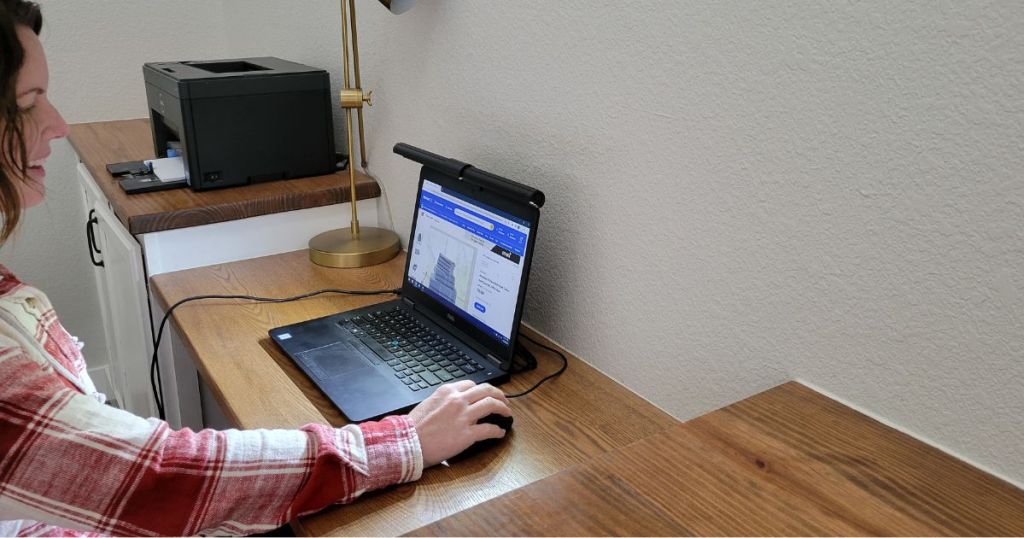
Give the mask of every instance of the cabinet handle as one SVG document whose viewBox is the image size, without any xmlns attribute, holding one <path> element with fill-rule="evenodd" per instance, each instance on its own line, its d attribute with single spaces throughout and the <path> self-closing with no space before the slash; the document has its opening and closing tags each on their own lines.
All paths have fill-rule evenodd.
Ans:
<svg viewBox="0 0 1024 538">
<path fill-rule="evenodd" d="M 96 254 L 102 254 L 95 239 L 95 233 L 93 229 L 93 225 L 98 223 L 98 219 L 95 215 L 95 209 L 91 209 L 88 218 L 86 225 L 86 232 L 90 258 L 91 261 L 94 266 L 101 267 L 105 265 L 103 260 L 96 261 L 97 259 L 94 255 L 94 250 Z"/>
</svg>

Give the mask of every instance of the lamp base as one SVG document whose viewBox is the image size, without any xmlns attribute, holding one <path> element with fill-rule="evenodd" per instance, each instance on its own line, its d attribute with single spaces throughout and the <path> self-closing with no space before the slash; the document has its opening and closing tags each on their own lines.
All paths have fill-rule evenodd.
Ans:
<svg viewBox="0 0 1024 538">
<path fill-rule="evenodd" d="M 353 236 L 351 228 L 331 230 L 317 235 L 309 241 L 309 254 L 311 261 L 322 266 L 344 268 L 353 268 L 379 264 L 391 259 L 400 251 L 400 240 L 397 234 L 387 229 L 359 226 L 359 236 Z"/>
</svg>

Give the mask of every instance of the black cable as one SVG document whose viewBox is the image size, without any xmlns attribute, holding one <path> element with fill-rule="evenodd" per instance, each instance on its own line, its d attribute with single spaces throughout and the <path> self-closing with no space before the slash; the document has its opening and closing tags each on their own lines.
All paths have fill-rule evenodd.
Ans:
<svg viewBox="0 0 1024 538">
<path fill-rule="evenodd" d="M 531 351 L 520 343 L 515 352 L 509 372 L 515 374 L 524 372 L 536 369 L 538 363 L 536 358 Z"/>
<path fill-rule="evenodd" d="M 156 328 L 153 313 L 153 296 L 149 280 L 144 278 L 146 291 L 146 301 L 148 316 L 146 316 L 149 323 L 150 329 L 151 341 L 154 345 L 154 351 L 157 347 L 156 345 L 157 340 L 155 332 Z M 158 412 L 164 417 L 165 411 L 162 392 L 157 402 Z M 156 386 L 162 388 L 162 382 L 161 373 L 158 368 L 156 371 Z M 143 267 L 143 274 L 150 274 L 145 257 L 142 258 Z M 157 392 L 154 389 L 154 398 L 156 399 Z M 153 372 L 151 368 L 151 387 Z"/>
<path fill-rule="evenodd" d="M 158 351 L 164 328 L 171 314 L 178 306 L 191 301 L 211 299 L 233 299 L 248 300 L 256 302 L 281 303 L 299 300 L 327 293 L 332 293 L 354 295 L 377 295 L 392 294 L 399 295 L 402 291 L 398 289 L 362 291 L 364 290 L 346 290 L 329 288 L 290 297 L 280 298 L 272 298 L 244 295 L 232 295 L 218 294 L 191 296 L 183 299 L 175 303 L 165 312 L 158 329 L 156 335 L 151 363 L 150 380 L 159 415 L 161 420 L 166 420 L 162 386 L 157 380 L 159 375 L 158 358 Z"/>
<path fill-rule="evenodd" d="M 531 387 L 523 392 L 512 394 L 505 394 L 506 398 L 517 398 L 525 395 L 535 390 L 547 381 L 562 374 L 567 368 L 568 362 L 566 356 L 559 350 L 541 343 L 521 333 L 520 332 L 519 337 L 524 338 L 531 343 L 556 354 L 562 359 L 562 366 L 555 372 L 544 377 Z"/>
</svg>

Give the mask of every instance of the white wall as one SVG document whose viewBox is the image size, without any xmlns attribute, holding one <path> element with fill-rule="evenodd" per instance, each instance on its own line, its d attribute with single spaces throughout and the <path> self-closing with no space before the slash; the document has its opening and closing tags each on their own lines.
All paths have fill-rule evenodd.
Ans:
<svg viewBox="0 0 1024 538">
<path fill-rule="evenodd" d="M 368 147 L 395 200 L 398 230 L 408 230 L 414 167 L 387 154 L 396 140 L 417 144 L 540 187 L 548 193 L 525 319 L 681 419 L 691 417 L 785 379 L 800 378 L 1018 482 L 1024 481 L 1024 210 L 1024 106 L 1024 3 L 890 3 L 613 2 L 532 0 L 516 2 L 424 2 L 398 19 L 368 4 L 363 8 L 364 87 L 376 89 L 380 104 L 371 116 Z"/>
<path fill-rule="evenodd" d="M 141 69 L 143 62 L 224 55 L 226 39 L 219 30 L 224 12 L 222 7 L 198 0 L 172 3 L 110 2 L 95 0 L 57 1 L 42 1 L 44 28 L 40 37 L 48 56 L 51 98 L 69 123 L 140 117 L 147 115 Z M 48 294 L 66 328 L 86 342 L 85 355 L 91 368 L 109 363 L 92 267 L 89 261 L 85 237 L 85 211 L 75 169 L 77 158 L 66 140 L 52 143 L 53 152 L 47 164 L 47 196 L 43 205 L 27 212 L 16 237 L 0 250 L 0 261 L 10 267 L 21 279 L 38 287 Z"/>
<path fill-rule="evenodd" d="M 395 18 L 369 0 L 359 0 L 364 88 L 374 89 L 377 105 L 367 111 L 370 162 L 392 197 L 398 231 L 407 236 L 417 168 L 389 151 L 396 141 L 410 142 L 539 187 L 547 194 L 525 319 L 677 417 L 689 418 L 792 377 L 804 380 L 1018 483 L 1024 482 L 1024 363 L 1024 180 L 1024 113 L 1019 92 L 1024 80 L 1024 4 L 1014 2 L 927 4 L 869 2 L 848 5 L 794 1 L 790 5 L 708 2 L 519 1 L 515 2 L 424 1 L 408 14 Z M 123 83 L 120 97 L 86 82 L 105 64 L 135 71 L 142 61 L 270 54 L 338 70 L 332 49 L 339 44 L 336 1 L 294 2 L 229 0 L 223 3 L 162 2 L 187 28 L 180 39 L 81 41 L 59 104 L 73 105 L 80 120 L 143 116 L 141 81 Z M 94 2 L 95 15 L 79 32 L 139 16 L 132 2 Z M 80 3 L 45 2 L 47 17 L 84 20 Z"/>
</svg>

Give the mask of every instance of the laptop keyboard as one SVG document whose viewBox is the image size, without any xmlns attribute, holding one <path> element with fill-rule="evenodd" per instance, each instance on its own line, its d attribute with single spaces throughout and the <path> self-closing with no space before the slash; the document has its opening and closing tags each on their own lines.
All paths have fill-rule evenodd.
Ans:
<svg viewBox="0 0 1024 538">
<path fill-rule="evenodd" d="M 412 391 L 417 391 L 458 379 L 484 369 L 481 364 L 458 349 L 441 336 L 399 307 L 358 316 L 348 320 L 353 325 L 344 324 L 346 328 L 384 359 L 395 375 Z"/>
</svg>

